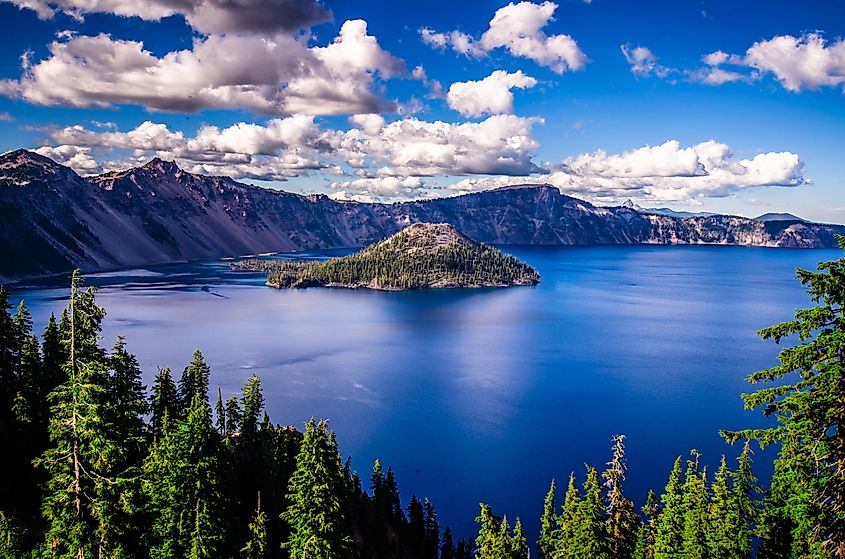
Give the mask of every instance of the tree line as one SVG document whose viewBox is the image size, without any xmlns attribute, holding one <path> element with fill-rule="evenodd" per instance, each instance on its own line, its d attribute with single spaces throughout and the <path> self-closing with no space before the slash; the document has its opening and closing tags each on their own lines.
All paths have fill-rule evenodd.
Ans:
<svg viewBox="0 0 845 559">
<path fill-rule="evenodd" d="M 252 375 L 239 394 L 224 400 L 218 388 L 214 407 L 209 394 L 210 369 L 198 350 L 177 381 L 167 367 L 158 370 L 148 396 L 137 361 L 120 337 L 109 351 L 99 346 L 104 309 L 96 304 L 94 288 L 82 289 L 79 275 L 73 274 L 70 301 L 58 321 L 52 315 L 40 340 L 32 331 L 32 318 L 22 302 L 13 315 L 5 289 L 0 288 L 0 433 L 0 557 L 89 558 L 265 558 L 528 559 L 530 545 L 519 517 L 512 523 L 481 503 L 476 537 L 457 538 L 448 527 L 442 530 L 432 503 L 413 496 L 404 508 L 393 471 L 376 462 L 366 483 L 340 455 L 337 440 L 325 421 L 309 420 L 303 431 L 269 421 L 259 379 Z M 588 465 L 581 484 L 573 473 L 560 500 L 554 480 L 542 504 L 536 550 L 546 559 L 845 559 L 845 258 L 797 272 L 815 306 L 795 311 L 795 319 L 760 331 L 762 338 L 794 344 L 781 350 L 778 365 L 750 375 L 749 382 L 765 386 L 742 397 L 748 409 L 758 409 L 773 419 L 771 427 L 722 433 L 729 443 L 745 442 L 733 468 L 723 456 L 715 472 L 708 472 L 697 450 L 675 460 L 662 493 L 651 492 L 640 509 L 624 493 L 628 469 L 623 435 L 613 437 L 610 462 L 601 470 Z M 751 441 L 779 447 L 771 485 L 760 487 L 752 471 Z"/>
</svg>

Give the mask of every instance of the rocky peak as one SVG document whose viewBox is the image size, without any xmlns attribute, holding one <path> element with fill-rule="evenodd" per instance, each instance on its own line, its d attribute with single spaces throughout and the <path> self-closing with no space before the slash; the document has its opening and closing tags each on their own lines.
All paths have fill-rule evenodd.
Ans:
<svg viewBox="0 0 845 559">
<path fill-rule="evenodd" d="M 155 157 L 140 168 L 155 176 L 177 176 L 183 172 L 181 168 L 173 161 L 165 161 L 158 157 Z"/>
</svg>

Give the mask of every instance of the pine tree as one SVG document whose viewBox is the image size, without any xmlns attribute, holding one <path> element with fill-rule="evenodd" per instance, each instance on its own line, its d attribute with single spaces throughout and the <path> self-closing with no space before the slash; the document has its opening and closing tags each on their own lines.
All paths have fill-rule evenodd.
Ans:
<svg viewBox="0 0 845 559">
<path fill-rule="evenodd" d="M 657 528 L 660 516 L 662 510 L 660 501 L 652 490 L 649 490 L 647 497 L 646 503 L 642 509 L 641 509 L 646 519 L 641 532 L 642 533 L 641 542 L 637 542 L 642 548 L 642 559 L 654 559 L 655 555 L 655 543 Z"/>
<path fill-rule="evenodd" d="M 153 438 L 157 441 L 163 434 L 163 430 L 165 417 L 169 418 L 171 424 L 182 416 L 180 412 L 181 406 L 176 385 L 174 381 L 169 368 L 165 367 L 159 369 L 154 379 L 152 389 L 152 399 L 149 407 L 151 412 L 150 425 Z"/>
<path fill-rule="evenodd" d="M 587 478 L 583 486 L 584 498 L 579 507 L 579 523 L 575 532 L 575 539 L 573 545 L 577 555 L 594 559 L 604 559 L 609 557 L 609 538 L 599 475 L 595 468 L 587 466 Z"/>
<path fill-rule="evenodd" d="M 109 522 L 117 516 L 113 492 L 107 487 L 116 481 L 107 477 L 120 459 L 113 436 L 113 427 L 108 421 L 115 413 L 108 396 L 108 372 L 103 352 L 97 345 L 104 310 L 96 305 L 93 287 L 80 292 L 81 279 L 73 272 L 69 310 L 67 314 L 70 328 L 67 344 L 69 359 L 67 366 L 68 381 L 56 389 L 50 396 L 53 414 L 50 423 L 50 446 L 36 462 L 48 475 L 42 508 L 47 527 L 45 534 L 46 546 L 51 557 L 82 559 L 89 556 L 110 556 L 121 553 L 120 543 L 112 538 L 115 527 Z"/>
<path fill-rule="evenodd" d="M 607 491 L 607 502 L 606 511 L 609 542 L 609 554 L 612 559 L 629 559 L 634 550 L 641 523 L 634 506 L 634 502 L 624 496 L 623 485 L 626 478 L 627 468 L 624 446 L 624 435 L 613 436 L 613 458 L 608 464 L 608 468 L 603 474 Z"/>
<path fill-rule="evenodd" d="M 480 503 L 480 514 L 475 520 L 480 526 L 478 535 L 475 540 L 476 556 L 477 559 L 495 559 L 496 548 L 499 537 L 499 527 L 493 515 L 491 507 L 485 503 Z"/>
<path fill-rule="evenodd" d="M 179 394 L 183 412 L 182 416 L 184 416 L 191 404 L 195 395 L 200 394 L 204 399 L 208 397 L 209 382 L 210 370 L 206 363 L 200 350 L 195 350 L 191 363 L 184 369 L 179 382 Z"/>
<path fill-rule="evenodd" d="M 290 535 L 285 547 L 292 559 L 337 559 L 348 556 L 351 540 L 339 497 L 342 493 L 345 482 L 343 478 L 340 457 L 330 435 L 325 421 L 315 422 L 313 417 L 307 424 L 299 453 L 296 460 L 296 469 L 290 479 L 288 493 L 289 506 L 281 516 L 290 526 Z"/>
<path fill-rule="evenodd" d="M 576 536 L 579 529 L 581 516 L 581 499 L 579 491 L 576 485 L 574 473 L 570 475 L 561 515 L 558 520 L 559 528 L 558 533 L 554 539 L 555 545 L 553 556 L 556 558 L 576 558 L 579 551 L 576 546 Z"/>
<path fill-rule="evenodd" d="M 754 528 L 754 523 L 758 513 L 758 502 L 756 497 L 759 492 L 757 480 L 752 471 L 752 463 L 750 441 L 746 441 L 738 460 L 738 470 L 732 474 L 732 488 L 731 499 L 735 513 L 732 517 L 736 522 L 731 532 L 734 543 L 734 550 L 733 556 L 739 559 L 746 559 L 751 557 L 752 551 Z"/>
<path fill-rule="evenodd" d="M 217 429 L 221 436 L 227 437 L 228 433 L 226 423 L 226 414 L 222 396 L 222 392 L 220 386 L 217 389 L 217 399 L 215 407 L 215 424 Z"/>
<path fill-rule="evenodd" d="M 753 374 L 747 378 L 750 383 L 776 383 L 743 396 L 746 409 L 761 408 L 766 416 L 774 416 L 780 424 L 769 428 L 723 433 L 729 442 L 744 439 L 755 439 L 763 446 L 778 442 L 783 443 L 779 457 L 781 472 L 789 471 L 802 477 L 794 481 L 808 495 L 809 510 L 799 511 L 785 498 L 785 514 L 796 527 L 807 521 L 797 516 L 808 516 L 813 531 L 805 543 L 811 547 L 815 542 L 823 544 L 829 555 L 837 559 L 845 559 L 845 396 L 845 266 L 845 257 L 836 261 L 819 262 L 816 272 L 797 269 L 797 277 L 806 288 L 814 307 L 796 310 L 794 319 L 759 331 L 761 337 L 778 343 L 797 335 L 798 345 L 780 351 L 778 365 Z M 845 237 L 838 236 L 839 247 L 845 250 Z M 799 452 L 789 446 L 794 443 L 805 450 Z"/>
<path fill-rule="evenodd" d="M 265 513 L 261 508 L 261 494 L 258 492 L 258 499 L 256 511 L 252 521 L 249 526 L 249 538 L 242 550 L 245 559 L 266 559 L 267 555 L 267 529 L 266 527 L 267 517 Z"/>
<path fill-rule="evenodd" d="M 544 501 L 543 512 L 540 521 L 541 525 L 540 530 L 540 535 L 537 543 L 539 552 L 542 559 L 552 559 L 555 546 L 555 534 L 557 527 L 557 519 L 555 511 L 555 482 L 552 480 Z"/>
<path fill-rule="evenodd" d="M 736 501 L 733 497 L 729 481 L 730 474 L 724 454 L 712 482 L 712 502 L 708 513 L 707 532 L 707 539 L 710 559 L 740 559 L 741 556 L 735 546 L 733 532 L 739 523 L 738 512 L 733 505 Z"/>
<path fill-rule="evenodd" d="M 699 471 L 700 454 L 694 450 L 691 452 L 693 459 L 688 461 L 683 488 L 683 507 L 684 511 L 683 520 L 683 558 L 688 559 L 708 559 L 709 555 L 707 536 L 708 518 L 707 512 L 708 508 L 708 491 L 706 479 L 706 471 Z"/>
<path fill-rule="evenodd" d="M 655 559 L 675 559 L 683 546 L 684 516 L 683 496 L 681 478 L 681 457 L 679 456 L 675 461 L 664 492 L 661 496 L 661 511 L 655 531 L 654 552 Z"/>
<path fill-rule="evenodd" d="M 514 527 L 513 534 L 511 541 L 511 546 L 510 559 L 529 559 L 529 551 L 521 520 L 517 517 Z"/>
<path fill-rule="evenodd" d="M 443 531 L 442 542 L 440 549 L 440 559 L 456 559 L 456 551 L 453 539 L 453 533 L 450 527 L 447 526 Z"/>
<path fill-rule="evenodd" d="M 259 418 L 264 406 L 264 400 L 260 380 L 254 373 L 247 381 L 242 390 L 241 421 L 241 437 L 252 437 L 257 430 Z"/>
<path fill-rule="evenodd" d="M 225 503 L 223 490 L 224 448 L 211 420 L 210 405 L 199 391 L 193 398 L 186 421 L 175 420 L 171 426 L 169 416 L 165 414 L 160 438 L 155 444 L 144 466 L 146 482 L 144 488 L 155 518 L 151 533 L 150 554 L 153 559 L 188 556 L 203 557 L 214 557 L 219 554 L 225 529 L 221 513 Z"/>
<path fill-rule="evenodd" d="M 438 553 L 440 538 L 440 529 L 439 524 L 435 510 L 430 500 L 426 498 L 423 505 L 425 516 L 424 543 L 423 548 L 423 556 L 427 559 L 438 559 Z"/>
</svg>

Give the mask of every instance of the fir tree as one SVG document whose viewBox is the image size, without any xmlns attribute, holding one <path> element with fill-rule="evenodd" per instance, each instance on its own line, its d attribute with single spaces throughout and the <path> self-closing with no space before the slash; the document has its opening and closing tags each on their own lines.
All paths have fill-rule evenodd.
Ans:
<svg viewBox="0 0 845 559">
<path fill-rule="evenodd" d="M 708 522 L 708 491 L 706 479 L 706 471 L 699 471 L 699 464 L 700 454 L 693 449 L 692 453 L 693 459 L 688 461 L 683 488 L 683 507 L 684 511 L 683 520 L 683 557 L 690 559 L 708 559 L 709 555 L 707 532 Z"/>
<path fill-rule="evenodd" d="M 475 540 L 476 556 L 477 559 L 495 559 L 496 555 L 497 543 L 499 539 L 499 527 L 494 517 L 490 506 L 480 502 L 480 513 L 475 521 L 480 525 L 478 535 Z"/>
<path fill-rule="evenodd" d="M 642 559 L 654 559 L 655 555 L 655 542 L 658 523 L 660 515 L 662 510 L 660 501 L 652 490 L 649 490 L 647 497 L 646 503 L 642 509 L 641 509 L 646 519 L 641 531 L 642 536 L 641 541 L 637 543 L 642 546 Z"/>
<path fill-rule="evenodd" d="M 226 423 L 226 414 L 222 396 L 222 392 L 220 386 L 217 389 L 217 399 L 215 407 L 215 424 L 220 435 L 224 437 L 228 437 L 228 433 Z"/>
<path fill-rule="evenodd" d="M 456 559 L 456 551 L 453 539 L 453 533 L 450 527 L 447 526 L 443 532 L 442 539 L 442 543 L 440 547 L 440 559 Z"/>
<path fill-rule="evenodd" d="M 264 406 L 264 400 L 260 381 L 257 376 L 253 374 L 247 381 L 242 389 L 241 422 L 241 436 L 245 437 L 249 437 L 253 436 L 257 429 L 260 416 Z"/>
<path fill-rule="evenodd" d="M 797 277 L 806 288 L 814 307 L 796 310 L 794 319 L 762 330 L 758 334 L 777 343 L 796 335 L 799 345 L 781 350 L 778 365 L 755 373 L 747 378 L 750 383 L 770 382 L 776 384 L 742 396 L 747 409 L 762 408 L 765 416 L 774 416 L 780 424 L 770 428 L 723 433 L 729 442 L 749 438 L 756 439 L 763 446 L 777 442 L 783 442 L 779 458 L 781 471 L 788 470 L 801 477 L 795 481 L 808 496 L 809 511 L 799 512 L 787 501 L 785 514 L 796 527 L 804 522 L 798 515 L 810 516 L 813 529 L 807 545 L 822 544 L 832 557 L 845 559 L 845 397 L 845 257 L 839 260 L 819 263 L 816 272 L 797 269 Z M 839 236 L 838 245 L 845 250 L 845 237 Z M 804 450 L 795 453 L 796 447 L 789 448 L 792 443 Z"/>
<path fill-rule="evenodd" d="M 555 545 L 555 533 L 557 529 L 557 519 L 555 511 L 555 482 L 552 480 L 544 501 L 543 512 L 540 521 L 540 533 L 538 541 L 538 549 L 542 559 L 552 559 Z"/>
<path fill-rule="evenodd" d="M 581 515 L 581 499 L 579 491 L 576 485 L 574 473 L 570 475 L 561 515 L 558 520 L 559 528 L 558 535 L 554 538 L 555 544 L 554 557 L 559 558 L 576 558 L 579 551 L 576 546 L 576 538 L 580 523 Z"/>
<path fill-rule="evenodd" d="M 159 369 L 154 379 L 152 389 L 152 399 L 150 405 L 151 416 L 150 421 L 151 432 L 155 440 L 159 439 L 163 433 L 164 421 L 166 417 L 169 418 L 171 423 L 181 417 L 180 413 L 181 405 L 178 394 L 176 385 L 174 381 L 169 368 L 165 367 Z"/>
<path fill-rule="evenodd" d="M 517 517 L 514 527 L 513 534 L 511 541 L 511 546 L 510 559 L 529 559 L 529 551 L 521 520 Z"/>
<path fill-rule="evenodd" d="M 255 514 L 249 526 L 249 538 L 242 550 L 245 559 L 266 559 L 267 555 L 267 529 L 266 527 L 267 517 L 261 506 L 261 494 L 258 492 L 257 506 Z"/>
<path fill-rule="evenodd" d="M 674 559 L 683 547 L 684 515 L 683 496 L 681 478 L 681 457 L 679 456 L 675 461 L 664 492 L 661 496 L 661 511 L 655 531 L 654 552 L 655 559 Z"/>
<path fill-rule="evenodd" d="M 579 522 L 575 532 L 575 537 L 573 545 L 577 555 L 594 559 L 604 559 L 609 557 L 609 538 L 599 475 L 595 468 L 587 466 L 587 478 L 583 486 L 584 498 L 579 507 Z"/>
<path fill-rule="evenodd" d="M 340 499 L 345 483 L 343 478 L 340 457 L 330 435 L 325 421 L 316 422 L 312 418 L 307 424 L 299 453 L 296 460 L 296 469 L 290 479 L 288 493 L 289 506 L 281 516 L 290 526 L 290 537 L 284 545 L 292 559 L 340 559 L 349 553 L 351 538 L 346 529 L 346 520 Z"/>
<path fill-rule="evenodd" d="M 423 556 L 427 559 L 438 559 L 438 552 L 440 540 L 440 529 L 439 524 L 435 510 L 430 500 L 426 498 L 423 505 L 425 516 L 424 543 L 423 548 Z"/>
<path fill-rule="evenodd" d="M 204 398 L 208 399 L 208 394 L 210 370 L 204 360 L 202 353 L 198 350 L 195 350 L 191 363 L 184 369 L 179 382 L 179 394 L 182 405 L 182 409 L 186 413 L 191 404 L 195 395 L 199 394 Z"/>
<path fill-rule="evenodd" d="M 636 540 L 640 530 L 640 520 L 635 511 L 634 503 L 624 495 L 623 484 L 626 478 L 627 468 L 624 446 L 624 435 L 613 436 L 613 457 L 603 475 L 607 492 L 607 502 L 606 511 L 609 542 L 609 554 L 612 559 L 629 559 L 636 545 Z"/>
</svg>

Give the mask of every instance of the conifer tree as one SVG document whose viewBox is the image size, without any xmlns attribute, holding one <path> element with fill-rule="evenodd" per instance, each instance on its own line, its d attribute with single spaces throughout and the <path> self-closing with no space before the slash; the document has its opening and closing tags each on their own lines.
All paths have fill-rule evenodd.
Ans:
<svg viewBox="0 0 845 559">
<path fill-rule="evenodd" d="M 579 522 L 575 532 L 575 539 L 573 547 L 578 555 L 595 559 L 604 559 L 609 557 L 609 538 L 599 475 L 595 468 L 587 466 L 587 478 L 583 486 L 584 498 L 579 507 Z"/>
<path fill-rule="evenodd" d="M 477 559 L 494 559 L 495 557 L 497 543 L 499 539 L 499 527 L 493 515 L 491 507 L 484 503 L 480 503 L 480 514 L 475 520 L 480 526 L 478 535 L 475 540 L 476 556 Z"/>
<path fill-rule="evenodd" d="M 655 543 L 657 528 L 661 511 L 661 506 L 660 501 L 652 490 L 649 490 L 647 497 L 646 503 L 642 509 L 641 509 L 646 519 L 641 532 L 642 559 L 654 559 L 655 555 Z"/>
<path fill-rule="evenodd" d="M 725 456 L 723 455 L 712 484 L 712 496 L 711 505 L 708 513 L 707 538 L 710 559 L 738 559 L 742 558 L 734 544 L 734 537 L 733 532 L 739 524 L 738 512 L 734 506 L 737 501 L 733 497 L 729 481 L 730 473 L 727 466 Z"/>
<path fill-rule="evenodd" d="M 845 559 L 845 397 L 845 257 L 838 260 L 818 263 L 817 271 L 797 270 L 797 277 L 805 287 L 814 307 L 796 310 L 794 319 L 759 331 L 761 337 L 779 343 L 794 336 L 798 337 L 798 345 L 781 350 L 778 365 L 752 374 L 747 380 L 752 383 L 775 383 L 743 397 L 746 409 L 761 408 L 766 416 L 775 416 L 779 425 L 768 428 L 723 433 L 729 442 L 744 439 L 755 439 L 763 446 L 778 442 L 782 443 L 779 457 L 781 472 L 788 470 L 800 478 L 795 481 L 801 490 L 807 492 L 809 511 L 801 512 L 786 501 L 784 514 L 797 527 L 805 520 L 796 517 L 810 515 L 813 528 L 807 545 L 820 544 L 836 559 Z M 845 237 L 838 236 L 839 248 L 845 249 Z"/>
<path fill-rule="evenodd" d="M 555 482 L 552 480 L 544 501 L 543 509 L 543 513 L 540 520 L 540 535 L 537 543 L 539 552 L 542 559 L 552 559 L 555 542 L 555 533 L 557 529 L 557 517 L 555 511 Z"/>
<path fill-rule="evenodd" d="M 683 546 L 684 518 L 684 511 L 681 475 L 681 459 L 679 455 L 675 461 L 663 494 L 661 496 L 661 506 L 662 510 L 659 516 L 655 532 L 654 553 L 655 559 L 675 559 Z"/>
<path fill-rule="evenodd" d="M 734 543 L 734 557 L 745 559 L 751 557 L 752 550 L 755 520 L 758 514 L 758 506 L 757 495 L 759 491 L 757 480 L 752 471 L 752 451 L 750 447 L 750 441 L 746 441 L 744 445 L 743 450 L 738 458 L 738 469 L 732 475 L 732 488 L 731 499 L 735 513 L 732 517 L 735 523 L 731 532 Z"/>
<path fill-rule="evenodd" d="M 79 275 L 73 272 L 68 317 L 70 331 L 67 341 L 69 360 L 67 367 L 68 381 L 57 388 L 50 396 L 53 414 L 50 423 L 50 445 L 36 462 L 48 475 L 42 508 L 47 527 L 45 534 L 46 546 L 52 558 L 81 558 L 91 556 L 110 556 L 122 553 L 120 543 L 113 538 L 115 526 L 110 523 L 116 516 L 113 491 L 105 489 L 116 481 L 108 478 L 119 458 L 109 418 L 114 417 L 114 409 L 108 397 L 108 373 L 103 352 L 97 345 L 104 310 L 96 305 L 93 287 L 81 292 Z"/>
<path fill-rule="evenodd" d="M 181 407 L 176 385 L 171 374 L 170 369 L 166 367 L 162 367 L 158 371 L 154 379 L 152 389 L 152 397 L 150 405 L 151 416 L 150 421 L 151 431 L 154 439 L 158 440 L 163 434 L 164 423 L 165 417 L 169 418 L 171 424 L 181 417 L 180 411 Z"/>
<path fill-rule="evenodd" d="M 423 556 L 427 559 L 438 559 L 438 552 L 440 540 L 440 529 L 439 524 L 435 510 L 430 500 L 426 498 L 423 505 L 425 516 L 425 532 L 423 550 Z"/>
<path fill-rule="evenodd" d="M 579 550 L 576 546 L 576 536 L 579 528 L 581 516 L 581 499 L 579 491 L 576 485 L 574 473 L 571 473 L 570 476 L 561 515 L 558 520 L 559 528 L 558 534 L 555 538 L 554 558 L 572 558 L 576 557 Z"/>
<path fill-rule="evenodd" d="M 258 492 L 257 508 L 254 516 L 249 526 L 249 538 L 246 544 L 242 550 L 245 559 L 266 559 L 267 555 L 267 530 L 266 525 L 267 517 L 261 506 L 261 494 Z"/>
<path fill-rule="evenodd" d="M 607 502 L 606 511 L 609 542 L 609 554 L 612 559 L 629 559 L 634 550 L 641 523 L 635 509 L 634 503 L 624 495 L 623 484 L 626 478 L 627 468 L 624 446 L 624 435 L 613 436 L 613 455 L 603 476 L 607 493 Z"/>
<path fill-rule="evenodd" d="M 241 404 L 239 399 L 235 394 L 225 401 L 226 424 L 228 431 L 231 433 L 239 432 L 241 419 Z"/>
<path fill-rule="evenodd" d="M 453 533 L 450 527 L 447 526 L 443 532 L 442 539 L 442 543 L 440 547 L 440 559 L 456 559 L 456 551 L 453 539 Z"/>
<path fill-rule="evenodd" d="M 510 559 L 529 559 L 529 551 L 521 520 L 517 517 L 514 527 L 513 534 L 511 541 L 511 546 Z"/>
<path fill-rule="evenodd" d="M 218 385 L 217 392 L 217 399 L 215 407 L 215 424 L 220 435 L 227 438 L 228 433 L 226 423 L 226 415 L 223 401 L 221 388 Z"/>
<path fill-rule="evenodd" d="M 415 552 L 421 549 L 425 540 L 425 517 L 422 502 L 414 495 L 412 495 L 408 507 L 408 524 L 405 533 L 405 546 L 412 556 L 419 555 Z"/>
<path fill-rule="evenodd" d="M 348 556 L 351 540 L 340 499 L 345 482 L 338 452 L 331 438 L 325 421 L 315 422 L 313 418 L 307 424 L 299 453 L 296 459 L 296 469 L 289 480 L 288 496 L 289 506 L 281 516 L 290 526 L 290 536 L 284 546 L 292 559 L 339 559 Z"/>
<path fill-rule="evenodd" d="M 510 531 L 510 527 L 506 515 L 498 524 L 498 530 L 493 543 L 493 548 L 492 555 L 488 559 L 510 559 L 513 548 L 513 544 Z"/>
<path fill-rule="evenodd" d="M 688 461 L 683 488 L 683 557 L 690 559 L 708 559 L 709 555 L 707 532 L 708 522 L 708 491 L 706 479 L 706 471 L 699 471 L 700 454 L 693 449 L 692 453 L 693 459 Z"/>
<path fill-rule="evenodd" d="M 162 436 L 155 444 L 145 464 L 145 491 L 155 518 L 151 533 L 150 554 L 153 559 L 188 556 L 213 557 L 219 555 L 225 530 L 221 514 L 224 503 L 223 482 L 223 445 L 211 421 L 210 407 L 206 398 L 198 391 L 193 398 L 186 421 L 175 420 L 171 426 L 169 415 L 165 414 L 162 429 Z"/>
<path fill-rule="evenodd" d="M 210 370 L 200 350 L 195 350 L 191 363 L 184 369 L 179 382 L 179 393 L 184 417 L 195 395 L 199 394 L 206 399 L 208 395 Z"/>
<path fill-rule="evenodd" d="M 241 437 L 253 437 L 258 427 L 259 418 L 264 406 L 264 400 L 260 380 L 254 373 L 247 381 L 242 390 L 241 421 Z"/>
</svg>

